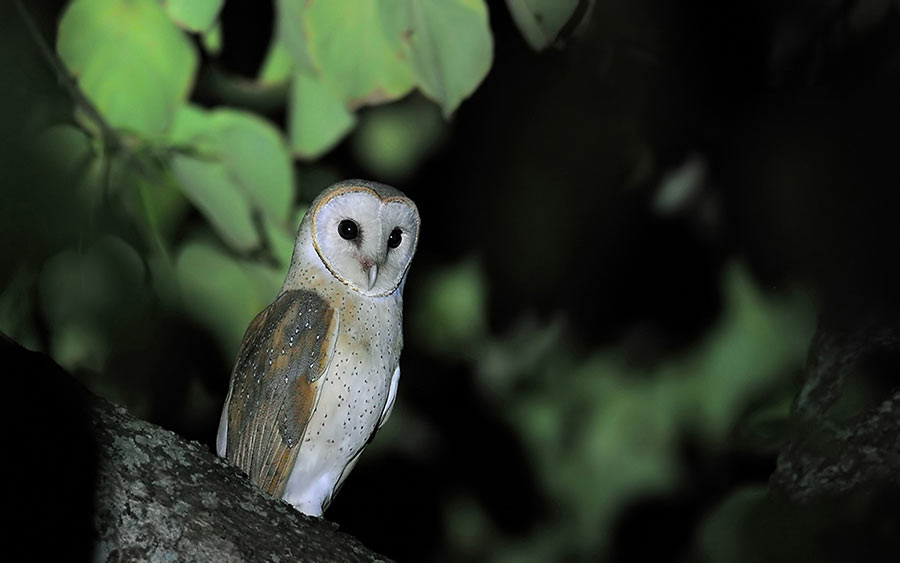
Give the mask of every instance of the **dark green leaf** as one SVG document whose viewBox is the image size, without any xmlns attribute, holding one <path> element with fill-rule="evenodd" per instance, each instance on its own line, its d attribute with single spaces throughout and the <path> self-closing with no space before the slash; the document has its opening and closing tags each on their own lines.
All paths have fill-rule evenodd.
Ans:
<svg viewBox="0 0 900 563">
<path fill-rule="evenodd" d="M 578 4 L 578 0 L 505 0 L 513 18 L 526 40 L 532 48 L 538 51 L 542 50 L 553 42 L 562 28 L 571 17 Z"/>
</svg>

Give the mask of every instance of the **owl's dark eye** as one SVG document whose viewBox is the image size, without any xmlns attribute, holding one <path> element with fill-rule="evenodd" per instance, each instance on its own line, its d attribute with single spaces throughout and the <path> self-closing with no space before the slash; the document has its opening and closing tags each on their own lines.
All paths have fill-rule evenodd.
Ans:
<svg viewBox="0 0 900 563">
<path fill-rule="evenodd" d="M 389 236 L 388 243 L 389 248 L 397 248 L 400 244 L 402 240 L 402 233 L 400 229 L 395 228 Z"/>
<path fill-rule="evenodd" d="M 358 226 L 353 220 L 345 219 L 340 222 L 338 226 L 338 232 L 341 237 L 346 240 L 351 240 L 355 239 L 358 235 Z"/>
</svg>

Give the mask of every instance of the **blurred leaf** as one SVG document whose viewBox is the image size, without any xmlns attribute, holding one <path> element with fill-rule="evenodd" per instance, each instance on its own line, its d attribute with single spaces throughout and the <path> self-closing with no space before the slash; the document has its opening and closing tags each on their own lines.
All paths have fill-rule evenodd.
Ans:
<svg viewBox="0 0 900 563">
<path fill-rule="evenodd" d="M 201 39 L 203 47 L 208 54 L 217 55 L 221 52 L 223 45 L 223 41 L 221 24 L 217 21 L 210 29 L 202 34 Z"/>
<path fill-rule="evenodd" d="M 456 550 L 470 556 L 483 550 L 490 537 L 496 534 L 491 521 L 484 510 L 474 498 L 466 496 L 450 499 L 443 508 L 447 522 L 447 531 L 451 539 L 448 543 Z"/>
<path fill-rule="evenodd" d="M 516 24 L 530 46 L 535 50 L 539 51 L 544 49 L 554 41 L 562 28 L 571 17 L 578 4 L 578 0 L 506 0 L 506 4 Z"/>
<path fill-rule="evenodd" d="M 321 82 L 350 106 L 382 102 L 398 98 L 409 92 L 414 85 L 412 73 L 401 52 L 389 42 L 379 18 L 379 0 L 337 0 L 309 3 L 304 0 L 295 0 L 305 5 L 302 14 L 309 53 L 317 68 Z M 459 42 L 453 45 L 455 49 L 464 43 Z"/>
<path fill-rule="evenodd" d="M 535 317 L 527 316 L 519 321 L 508 334 L 500 338 L 489 338 L 479 359 L 477 367 L 478 376 L 489 395 L 497 397 L 502 400 L 511 391 L 517 379 L 522 373 L 537 369 L 554 352 L 558 353 L 563 333 L 563 323 L 557 320 L 548 324 L 541 324 Z"/>
<path fill-rule="evenodd" d="M 74 193 L 91 218 L 95 216 L 98 208 L 102 205 L 104 192 L 110 188 L 111 178 L 108 174 L 110 163 L 99 142 L 95 142 L 79 127 L 68 124 L 56 124 L 42 131 L 34 140 L 35 148 L 43 154 L 52 170 L 66 181 L 67 189 Z M 86 231 L 91 229 L 93 224 L 81 227 Z"/>
<path fill-rule="evenodd" d="M 682 355 L 668 358 L 650 369 L 634 368 L 618 347 L 597 350 L 584 360 L 578 357 L 565 331 L 556 332 L 536 330 L 522 332 L 503 345 L 492 343 L 483 348 L 476 372 L 487 393 L 502 407 L 533 460 L 543 487 L 567 516 L 555 524 L 558 542 L 585 555 L 603 550 L 618 510 L 637 497 L 668 490 L 678 482 L 680 467 L 679 443 L 688 432 L 712 448 L 722 445 L 749 405 L 757 402 L 761 394 L 802 366 L 815 319 L 809 302 L 802 294 L 764 295 L 753 283 L 746 269 L 734 263 L 723 272 L 722 282 L 726 298 L 721 317 L 701 342 Z M 534 357 L 534 350 L 543 350 L 542 357 Z M 417 325 L 418 330 L 432 327 Z"/>
<path fill-rule="evenodd" d="M 274 40 L 271 44 L 260 72 L 258 80 L 264 84 L 276 84 L 284 82 L 290 78 L 293 67 L 291 54 L 280 40 Z"/>
<path fill-rule="evenodd" d="M 284 227 L 274 224 L 270 221 L 265 221 L 266 235 L 272 246 L 273 253 L 278 265 L 282 267 L 285 274 L 290 263 L 293 251 L 296 234 L 300 223 L 306 211 L 307 206 L 299 206 L 295 212 L 291 225 Z"/>
<path fill-rule="evenodd" d="M 308 45 L 308 38 L 304 20 L 304 12 L 308 4 L 307 0 L 276 0 L 277 28 L 275 42 L 281 42 L 290 56 L 297 70 L 316 72 L 316 65 L 312 58 Z M 270 55 L 274 51 L 270 50 Z"/>
<path fill-rule="evenodd" d="M 711 510 L 700 526 L 695 539 L 698 560 L 714 563 L 792 563 L 797 561 L 840 562 L 851 560 L 889 560 L 882 557 L 857 556 L 860 546 L 868 556 L 869 540 L 862 544 L 846 541 L 850 538 L 880 538 L 871 543 L 877 544 L 891 532 L 876 532 L 871 536 L 856 536 L 851 530 L 860 522 L 869 518 L 863 515 L 866 503 L 858 497 L 824 499 L 811 503 L 788 503 L 770 494 L 764 484 L 740 486 Z M 872 553 L 895 553 L 896 549 L 884 544 L 873 549 Z"/>
<path fill-rule="evenodd" d="M 188 197 L 208 219 L 220 235 L 235 248 L 244 251 L 258 245 L 258 237 L 252 219 L 253 210 L 257 209 L 276 223 L 283 225 L 291 208 L 294 195 L 293 169 L 287 149 L 278 131 L 265 120 L 247 112 L 228 109 L 221 109 L 208 112 L 187 105 L 178 115 L 169 139 L 173 144 L 197 147 L 201 155 L 197 158 L 178 154 L 172 160 L 173 170 Z"/>
<path fill-rule="evenodd" d="M 791 423 L 790 412 L 795 390 L 793 386 L 784 385 L 753 410 L 749 411 L 739 423 L 738 428 L 739 432 L 735 433 L 735 439 L 740 441 L 740 445 L 745 449 L 751 449 L 770 454 L 776 454 L 790 436 L 789 432 Z"/>
<path fill-rule="evenodd" d="M 60 23 L 57 48 L 62 61 L 76 77 L 83 92 L 96 106 L 111 126 L 132 131 L 149 139 L 160 138 L 169 126 L 178 107 L 187 98 L 197 65 L 197 57 L 194 47 L 166 15 L 158 1 L 152 0 L 74 0 L 67 8 Z"/>
<path fill-rule="evenodd" d="M 199 32 L 210 30 L 222 7 L 224 0 L 164 0 L 163 4 L 171 19 L 180 26 L 190 31 Z"/>
<path fill-rule="evenodd" d="M 256 206 L 275 220 L 282 222 L 287 218 L 294 196 L 292 163 L 286 145 L 279 131 L 268 122 L 252 113 L 226 109 L 212 111 L 212 123 L 219 146 L 221 160 L 230 174 Z"/>
<path fill-rule="evenodd" d="M 488 12 L 483 0 L 336 0 L 310 3 L 303 0 L 279 0 L 278 5 L 278 36 L 293 59 L 297 68 L 313 75 L 348 107 L 386 102 L 402 97 L 416 85 L 429 97 L 441 104 L 445 115 L 450 115 L 465 97 L 472 93 L 488 72 L 492 61 L 492 40 L 488 23 Z"/>
<path fill-rule="evenodd" d="M 216 149 L 211 140 L 213 136 L 211 121 L 208 111 L 192 104 L 186 104 L 177 111 L 171 128 L 168 134 L 167 139 L 170 145 L 188 147 L 204 153 L 210 152 Z M 206 141 L 207 145 L 198 144 L 202 141 Z"/>
<path fill-rule="evenodd" d="M 755 285 L 744 267 L 733 263 L 724 273 L 724 282 L 727 298 L 721 320 L 694 354 L 661 369 L 660 377 L 690 377 L 683 383 L 689 388 L 682 393 L 686 399 L 683 412 L 697 423 L 697 427 L 712 439 L 724 439 L 746 402 L 786 375 L 787 369 L 797 369 L 802 365 L 814 326 L 812 306 L 808 299 L 800 293 L 771 296 L 764 295 Z"/>
<path fill-rule="evenodd" d="M 891 0 L 860 0 L 853 4 L 849 12 L 848 25 L 849 29 L 854 32 L 865 32 L 880 24 L 890 13 L 894 2 Z"/>
<path fill-rule="evenodd" d="M 289 103 L 289 120 L 288 127 L 292 149 L 299 156 L 310 159 L 317 158 L 329 150 L 343 138 L 355 125 L 356 118 L 328 88 L 303 72 L 299 72 L 294 75 Z"/>
<path fill-rule="evenodd" d="M 218 234 L 231 246 L 242 251 L 246 251 L 258 245 L 259 239 L 252 219 L 251 210 L 240 187 L 228 174 L 225 166 L 219 162 L 202 160 L 176 154 L 172 160 L 172 169 L 188 199 L 194 204 L 209 221 Z"/>
<path fill-rule="evenodd" d="M 200 241 L 191 241 L 183 246 L 176 260 L 176 271 L 187 311 L 212 332 L 222 344 L 226 357 L 231 358 L 236 354 L 243 334 L 252 318 L 275 298 L 282 276 L 276 271 L 256 265 L 235 260 L 211 244 Z"/>
<path fill-rule="evenodd" d="M 374 176 L 390 182 L 402 181 L 414 172 L 423 159 L 434 151 L 440 141 L 446 125 L 437 107 L 418 98 L 414 97 L 390 105 L 373 108 L 364 112 L 361 117 L 359 126 L 353 136 L 352 145 L 354 154 L 363 166 Z"/>
<path fill-rule="evenodd" d="M 488 20 L 488 12 L 483 0 L 392 0 L 383 2 L 378 6 L 392 47 L 402 53 L 409 61 L 419 88 L 429 97 L 441 105 L 445 116 L 452 114 L 464 98 L 468 97 L 485 77 L 491 67 L 493 46 Z"/>
<path fill-rule="evenodd" d="M 705 559 L 713 563 L 737 563 L 756 560 L 748 551 L 744 536 L 748 520 L 750 520 L 752 512 L 764 503 L 768 494 L 767 487 L 759 485 L 740 488 L 727 498 L 711 512 L 699 533 L 699 546 Z"/>
<path fill-rule="evenodd" d="M 35 149 L 47 157 L 49 165 L 55 167 L 57 171 L 65 177 L 71 179 L 77 179 L 83 176 L 88 165 L 95 157 L 91 144 L 91 140 L 83 130 L 73 125 L 65 124 L 56 124 L 42 131 L 35 140 Z"/>
<path fill-rule="evenodd" d="M 34 302 L 32 289 L 36 283 L 36 272 L 24 265 L 17 268 L 0 293 L 0 332 L 13 339 L 23 346 L 32 350 L 39 350 L 38 333 L 32 309 Z"/>
<path fill-rule="evenodd" d="M 433 272 L 427 279 L 418 281 L 419 293 L 418 302 L 411 308 L 413 332 L 416 338 L 421 339 L 419 343 L 435 351 L 452 356 L 464 356 L 477 352 L 483 339 L 487 324 L 486 317 L 486 283 L 481 269 L 476 260 L 470 259 L 459 264 Z"/>
<path fill-rule="evenodd" d="M 51 353 L 56 361 L 68 369 L 85 368 L 101 371 L 118 333 L 135 324 L 144 313 L 146 304 L 144 267 L 139 255 L 122 240 L 114 237 L 104 237 L 82 254 L 69 250 L 56 255 L 46 262 L 41 273 L 39 285 L 41 303 L 51 331 Z"/>
<path fill-rule="evenodd" d="M 140 227 L 149 246 L 159 245 L 163 248 L 168 248 L 175 238 L 188 206 L 188 201 L 172 175 L 161 175 L 152 181 L 142 175 L 129 171 L 121 181 L 128 181 L 128 190 L 122 190 L 122 203 L 134 222 Z"/>
</svg>

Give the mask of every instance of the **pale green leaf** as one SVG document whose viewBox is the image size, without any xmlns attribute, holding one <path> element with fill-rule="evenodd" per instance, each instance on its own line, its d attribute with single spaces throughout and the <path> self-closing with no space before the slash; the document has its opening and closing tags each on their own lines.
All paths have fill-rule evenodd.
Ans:
<svg viewBox="0 0 900 563">
<path fill-rule="evenodd" d="M 309 2 L 305 0 L 276 0 L 277 28 L 275 42 L 281 42 L 291 58 L 296 69 L 311 72 L 316 72 L 316 65 L 309 51 L 308 40 L 304 24 L 304 13 Z"/>
<path fill-rule="evenodd" d="M 172 126 L 167 136 L 168 143 L 173 146 L 183 146 L 197 149 L 198 143 L 202 144 L 203 139 L 207 141 L 206 152 L 215 148 L 208 146 L 213 136 L 210 112 L 192 104 L 185 104 L 179 108 L 174 117 Z"/>
<path fill-rule="evenodd" d="M 224 0 L 164 0 L 163 4 L 171 19 L 180 26 L 191 31 L 200 32 L 209 30 L 213 25 L 222 7 Z"/>
<path fill-rule="evenodd" d="M 235 260 L 210 243 L 192 241 L 183 246 L 176 260 L 176 273 L 182 292 L 184 305 L 190 314 L 215 334 L 221 343 L 227 357 L 234 357 L 243 334 L 252 318 L 275 298 L 280 283 L 277 272 L 271 271 L 267 274 L 262 273 L 263 266 L 248 264 Z M 268 281 L 260 281 L 268 276 Z"/>
<path fill-rule="evenodd" d="M 76 78 L 80 87 L 110 125 L 133 132 L 152 140 L 161 137 L 170 125 L 175 112 L 188 96 L 197 64 L 197 55 L 193 46 L 168 17 L 156 0 L 74 0 L 63 15 L 59 28 L 57 49 L 61 59 Z"/>
<path fill-rule="evenodd" d="M 273 253 L 278 265 L 282 268 L 281 275 L 286 274 L 287 268 L 290 263 L 293 252 L 296 235 L 299 225 L 306 211 L 307 206 L 300 206 L 294 211 L 292 221 L 290 225 L 286 226 L 274 224 L 270 221 L 264 221 L 265 232 Z"/>
<path fill-rule="evenodd" d="M 380 17 L 394 49 L 403 52 L 411 65 L 419 88 L 430 98 L 440 104 L 446 116 L 450 115 L 477 87 L 487 74 L 492 63 L 493 45 L 489 26 L 487 9 L 483 0 L 386 0 L 380 4 Z"/>
<path fill-rule="evenodd" d="M 578 0 L 506 0 L 507 5 L 516 24 L 530 46 L 537 51 L 544 49 L 554 41 L 562 28 L 571 17 L 578 4 Z"/>
<path fill-rule="evenodd" d="M 221 52 L 223 45 L 223 39 L 221 26 L 219 22 L 216 22 L 210 29 L 202 34 L 201 39 L 203 47 L 206 51 L 208 53 L 215 55 L 219 54 Z"/>
<path fill-rule="evenodd" d="M 212 111 L 212 122 L 215 138 L 220 150 L 220 157 L 232 178 L 238 183 L 253 205 L 280 222 L 286 220 L 294 198 L 292 162 L 283 138 L 277 129 L 267 121 L 249 112 L 226 109 Z"/>
<path fill-rule="evenodd" d="M 209 112 L 192 106 L 186 106 L 178 113 L 169 139 L 172 144 L 193 147 L 200 154 L 195 158 L 179 155 L 173 159 L 173 168 L 186 194 L 229 244 L 240 250 L 247 250 L 259 242 L 252 223 L 253 210 L 257 210 L 282 226 L 287 219 L 294 197 L 293 169 L 289 153 L 281 134 L 267 121 L 251 113 L 232 109 L 220 109 Z"/>
<path fill-rule="evenodd" d="M 289 100 L 289 131 L 291 147 L 296 154 L 302 157 L 312 159 L 324 154 L 340 141 L 354 126 L 355 118 L 331 90 L 306 74 L 301 72 L 295 75 Z"/>
<path fill-rule="evenodd" d="M 413 75 L 401 49 L 390 42 L 379 19 L 379 6 L 382 0 L 330 0 L 326 2 L 305 3 L 306 7 L 302 14 L 309 53 L 318 70 L 320 80 L 350 106 L 378 103 L 399 98 L 409 92 L 414 85 Z"/>
<path fill-rule="evenodd" d="M 246 251 L 258 245 L 258 236 L 252 220 L 251 209 L 241 188 L 229 175 L 226 168 L 221 162 L 202 160 L 182 155 L 175 155 L 172 160 L 172 169 L 186 196 L 210 222 L 218 234 L 231 246 L 242 251 Z"/>
<path fill-rule="evenodd" d="M 259 74 L 258 81 L 264 84 L 279 84 L 288 80 L 290 77 L 293 66 L 293 60 L 290 51 L 284 46 L 283 42 L 276 39 L 271 44 Z"/>
</svg>

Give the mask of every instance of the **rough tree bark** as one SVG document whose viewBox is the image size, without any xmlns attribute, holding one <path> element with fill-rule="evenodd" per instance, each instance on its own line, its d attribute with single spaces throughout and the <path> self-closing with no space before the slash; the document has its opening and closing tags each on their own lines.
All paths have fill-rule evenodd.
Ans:
<svg viewBox="0 0 900 563">
<path fill-rule="evenodd" d="M 820 326 L 810 346 L 803 385 L 794 402 L 793 414 L 795 429 L 793 438 L 781 451 L 771 483 L 774 490 L 783 494 L 792 501 L 802 503 L 883 486 L 900 488 L 900 392 L 895 371 L 900 365 L 900 330 L 876 322 L 862 328 L 844 329 Z M 869 406 L 850 413 L 834 413 L 851 380 L 868 380 L 874 390 L 881 388 L 881 395 Z"/>
<path fill-rule="evenodd" d="M 338 531 L 335 524 L 299 514 L 287 504 L 258 490 L 241 472 L 198 443 L 186 441 L 170 431 L 130 416 L 125 410 L 89 393 L 61 368 L 44 355 L 26 351 L 0 333 L 0 355 L 8 387 L 5 414 L 13 414 L 8 426 L 13 438 L 6 465 L 15 469 L 4 510 L 14 524 L 5 553 L 17 553 L 33 560 L 50 555 L 59 560 L 128 561 L 282 561 L 385 561 L 351 536 Z"/>
</svg>

